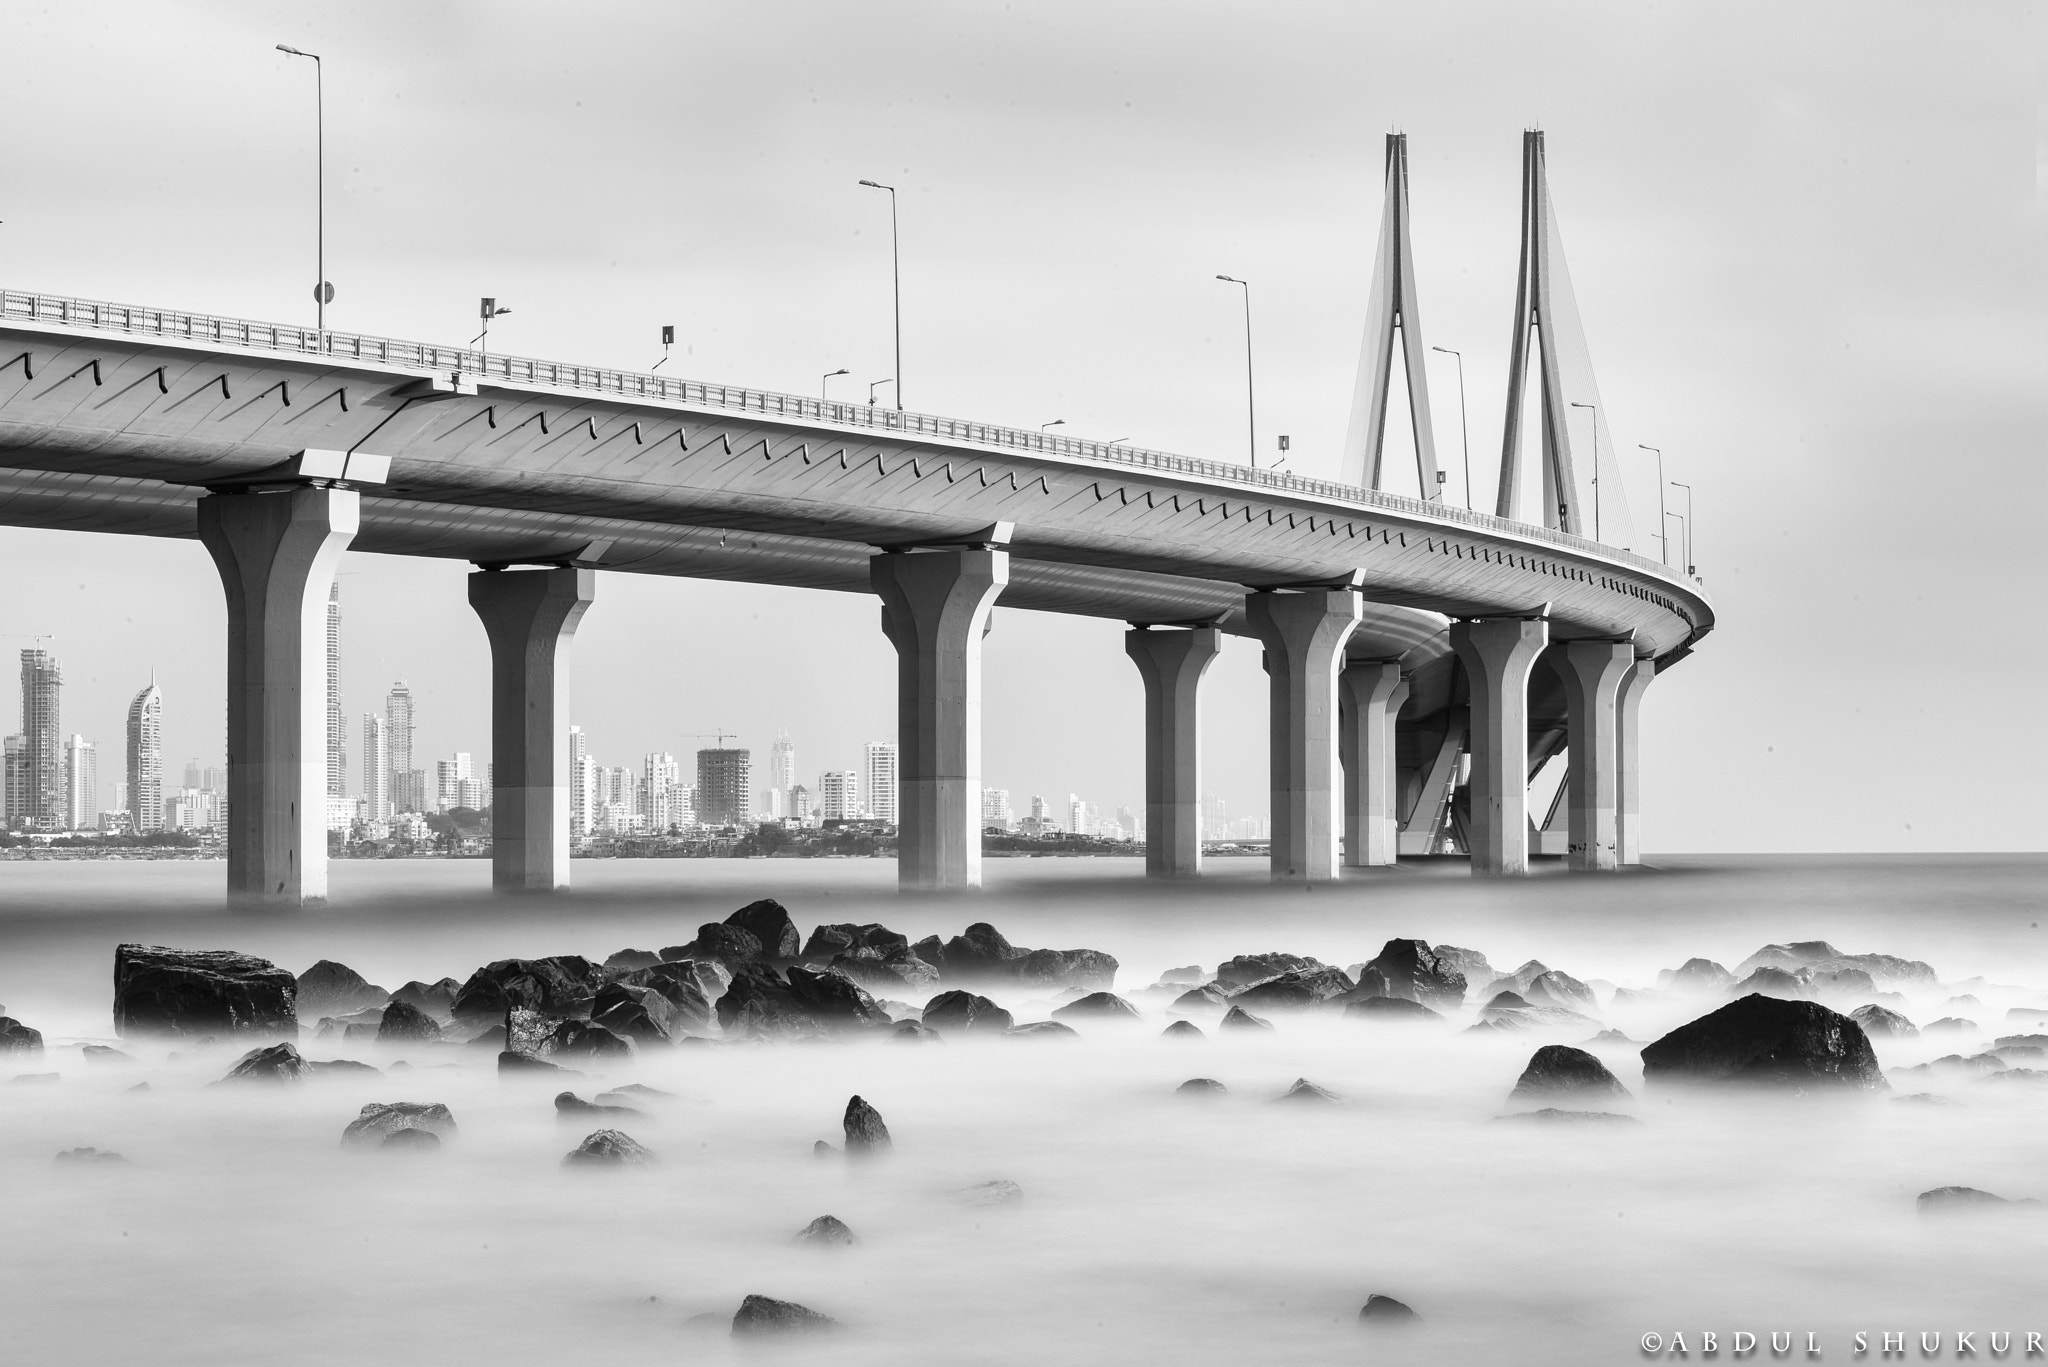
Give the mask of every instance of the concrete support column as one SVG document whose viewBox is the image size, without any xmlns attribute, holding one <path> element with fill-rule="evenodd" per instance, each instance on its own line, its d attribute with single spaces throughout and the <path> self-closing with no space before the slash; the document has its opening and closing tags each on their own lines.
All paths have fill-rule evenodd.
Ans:
<svg viewBox="0 0 2048 1367">
<path fill-rule="evenodd" d="M 918 889 L 966 889 L 981 884 L 981 650 L 990 611 L 1008 577 L 1008 553 L 997 548 L 887 552 L 871 558 L 870 584 L 882 600 L 883 628 L 898 654 L 899 823 L 898 828 L 899 887 Z"/>
<path fill-rule="evenodd" d="M 1198 727 L 1198 684 L 1220 650 L 1221 633 L 1214 628 L 1158 629 L 1136 627 L 1126 633 L 1126 652 L 1138 666 L 1145 688 L 1146 870 L 1149 878 L 1182 878 L 1198 876 L 1201 867 L 1200 754 Z"/>
<path fill-rule="evenodd" d="M 1272 874 L 1275 880 L 1309 882 L 1335 880 L 1338 868 L 1336 813 L 1337 678 L 1345 644 L 1362 616 L 1359 593 L 1348 589 L 1318 589 L 1301 592 L 1255 592 L 1246 597 L 1247 623 L 1265 646 L 1270 688 L 1270 762 Z"/>
<path fill-rule="evenodd" d="M 339 559 L 359 527 L 359 495 L 350 489 L 299 486 L 238 493 L 210 493 L 197 504 L 197 529 L 221 576 L 227 604 L 228 891 L 231 899 L 288 907 L 325 902 L 328 888 L 325 657 L 325 605 Z"/>
<path fill-rule="evenodd" d="M 1637 659 L 1621 684 L 1616 709 L 1617 831 L 1617 858 L 1620 865 L 1629 866 L 1641 864 L 1639 760 L 1639 711 L 1642 698 L 1656 674 L 1656 663 L 1650 659 Z"/>
<path fill-rule="evenodd" d="M 1395 758 L 1395 719 L 1410 690 L 1396 661 L 1355 661 L 1347 663 L 1339 674 L 1340 752 L 1343 763 L 1345 831 L 1344 863 L 1348 868 L 1395 864 L 1398 830 Z"/>
<path fill-rule="evenodd" d="M 481 571 L 469 575 L 468 598 L 486 630 L 492 655 L 491 752 L 493 792 L 493 888 L 502 891 L 554 891 L 570 886 L 571 764 L 569 732 L 570 646 L 577 626 L 594 597 L 596 571 L 586 568 L 559 568 Z"/>
<path fill-rule="evenodd" d="M 1617 694 L 1633 663 L 1633 646 L 1627 642 L 1574 641 L 1551 647 L 1552 664 L 1566 691 L 1569 765 L 1567 776 L 1568 866 L 1579 871 L 1612 870 L 1618 863 L 1617 793 Z"/>
<path fill-rule="evenodd" d="M 1456 622 L 1450 628 L 1450 641 L 1464 669 L 1470 694 L 1471 806 L 1470 844 L 1473 873 L 1482 876 L 1523 875 L 1528 870 L 1528 679 L 1536 659 L 1547 643 L 1548 623 L 1540 619 L 1489 619 Z"/>
</svg>

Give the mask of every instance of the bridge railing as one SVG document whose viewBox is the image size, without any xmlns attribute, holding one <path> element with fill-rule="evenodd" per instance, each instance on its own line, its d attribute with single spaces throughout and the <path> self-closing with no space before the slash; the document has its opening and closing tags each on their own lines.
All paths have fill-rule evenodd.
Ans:
<svg viewBox="0 0 2048 1367">
<path fill-rule="evenodd" d="M 0 322 L 19 321 L 433 372 L 457 372 L 483 380 L 579 391 L 621 399 L 723 409 L 1062 456 L 1116 468 L 1144 468 L 1325 501 L 1385 510 L 1540 541 L 1676 578 L 1682 577 L 1669 566 L 1635 552 L 1548 528 L 1456 506 L 1314 478 L 1142 448 L 854 403 L 391 338 L 286 324 L 0 289 Z"/>
</svg>

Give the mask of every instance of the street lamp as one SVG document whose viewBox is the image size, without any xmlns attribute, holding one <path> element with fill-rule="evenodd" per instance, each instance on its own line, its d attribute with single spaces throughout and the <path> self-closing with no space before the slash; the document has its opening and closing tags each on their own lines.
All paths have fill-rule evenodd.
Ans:
<svg viewBox="0 0 2048 1367">
<path fill-rule="evenodd" d="M 1689 544 L 1689 522 L 1685 516 L 1676 512 L 1665 512 L 1666 520 L 1675 518 L 1681 522 L 1682 534 L 1682 546 Z"/>
<path fill-rule="evenodd" d="M 861 186 L 886 190 L 890 195 L 892 240 L 892 285 L 894 306 L 896 406 L 900 412 L 903 408 L 900 382 L 901 362 L 900 256 L 897 217 L 897 203 L 895 187 L 868 180 L 860 180 Z"/>
<path fill-rule="evenodd" d="M 847 375 L 851 372 L 847 368 L 843 368 L 823 374 L 821 381 L 821 403 L 827 399 L 827 388 L 829 380 L 835 377 Z"/>
<path fill-rule="evenodd" d="M 317 281 L 314 293 L 316 301 L 316 330 L 320 338 L 320 348 L 324 353 L 324 306 L 333 296 L 333 288 L 326 278 L 324 267 L 324 69 L 321 56 L 278 43 L 276 49 L 286 54 L 308 58 L 315 62 L 316 74 L 316 271 Z"/>
<path fill-rule="evenodd" d="M 1463 459 L 1465 492 L 1468 511 L 1472 510 L 1473 506 L 1469 451 L 1469 435 L 1461 351 L 1433 345 L 1432 350 L 1452 355 L 1456 359 L 1459 379 L 1461 419 L 1461 442 L 1463 446 Z"/>
<path fill-rule="evenodd" d="M 1256 433 L 1253 378 L 1253 357 L 1251 315 L 1248 282 L 1223 274 L 1214 277 L 1221 281 L 1239 284 L 1243 291 L 1246 338 L 1248 433 L 1248 449 L 1251 467 L 1256 469 Z"/>
<path fill-rule="evenodd" d="M 1599 487 L 1598 450 L 1598 438 L 1599 434 L 1597 405 L 1573 401 L 1571 407 L 1587 409 L 1593 411 L 1593 466 L 1592 483 L 1595 505 L 1595 541 L 1604 541 L 1601 530 L 1601 503 Z"/>
<path fill-rule="evenodd" d="M 1684 530 L 1683 543 L 1687 574 L 1692 577 L 1696 572 L 1694 556 L 1692 487 L 1687 483 L 1672 481 L 1672 485 L 1686 490 L 1687 496 L 1687 512 L 1681 520 Z"/>
<path fill-rule="evenodd" d="M 670 358 L 670 351 L 675 339 L 675 329 L 673 325 L 662 325 L 660 330 L 663 353 L 662 357 L 653 364 L 649 371 L 656 370 Z"/>
<path fill-rule="evenodd" d="M 1065 425 L 1065 419 L 1056 419 L 1049 422 L 1040 424 L 1041 430 L 1046 430 L 1053 426 Z"/>
<path fill-rule="evenodd" d="M 1661 448 L 1638 443 L 1638 447 L 1656 455 L 1659 477 L 1660 513 L 1659 536 L 1662 562 L 1668 566 L 1668 537 L 1664 531 L 1667 514 L 1665 512 L 1665 483 Z"/>
<path fill-rule="evenodd" d="M 481 350 L 486 356 L 488 349 L 488 330 L 490 322 L 494 317 L 508 314 L 512 311 L 507 307 L 499 305 L 494 297 L 481 297 L 480 302 L 480 317 L 482 321 L 482 331 L 470 341 L 472 345 L 481 344 Z"/>
<path fill-rule="evenodd" d="M 897 383 L 894 379 L 886 378 L 873 382 L 869 386 L 869 394 L 868 405 L 873 407 L 876 403 L 875 390 L 882 385 L 889 385 Z"/>
</svg>

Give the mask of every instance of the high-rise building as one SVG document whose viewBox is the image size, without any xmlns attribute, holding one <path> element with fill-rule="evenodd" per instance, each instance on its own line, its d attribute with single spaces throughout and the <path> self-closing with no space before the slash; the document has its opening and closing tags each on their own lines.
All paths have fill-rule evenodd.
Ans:
<svg viewBox="0 0 2048 1367">
<path fill-rule="evenodd" d="M 865 802 L 867 814 L 877 820 L 895 826 L 898 818 L 898 746 L 892 742 L 872 741 L 865 746 Z"/>
<path fill-rule="evenodd" d="M 781 817 L 789 812 L 787 801 L 789 792 L 796 785 L 794 747 L 786 731 L 779 731 L 772 746 L 770 760 L 768 810 L 772 816 Z"/>
<path fill-rule="evenodd" d="M 361 772 L 366 819 L 375 822 L 387 822 L 393 814 L 391 779 L 392 772 L 389 760 L 389 736 L 386 720 L 375 714 L 365 714 L 363 718 Z"/>
<path fill-rule="evenodd" d="M 1223 798 L 1215 794 L 1205 793 L 1200 796 L 1200 835 L 1202 839 L 1219 840 L 1228 838 L 1228 825 L 1226 805 Z"/>
<path fill-rule="evenodd" d="M 346 733 L 340 693 L 340 634 L 341 616 L 338 582 L 331 586 L 327 609 L 326 632 L 326 696 L 327 790 L 330 799 L 343 797 L 346 791 L 345 776 Z"/>
<path fill-rule="evenodd" d="M 671 816 L 674 825 L 681 827 L 693 826 L 698 823 L 696 808 L 696 785 L 678 783 L 671 789 Z"/>
<path fill-rule="evenodd" d="M 394 812 L 420 812 L 426 810 L 427 804 L 422 771 L 416 771 L 413 764 L 415 713 L 414 695 L 404 680 L 396 681 L 387 695 L 386 728 L 390 776 L 389 790 Z"/>
<path fill-rule="evenodd" d="M 742 824 L 749 820 L 752 812 L 751 792 L 750 750 L 738 748 L 699 749 L 696 755 L 696 815 L 701 824 L 717 826 Z"/>
<path fill-rule="evenodd" d="M 648 829 L 657 833 L 667 831 L 671 825 L 678 824 L 674 803 L 674 793 L 680 778 L 679 766 L 673 755 L 662 752 L 652 752 L 643 757 L 641 785 L 642 791 L 642 810 L 647 818 Z"/>
<path fill-rule="evenodd" d="M 4 765 L 4 824 L 10 830 L 22 825 L 30 808 L 26 737 L 16 734 L 4 738 L 4 755 L 0 755 L 0 765 Z"/>
<path fill-rule="evenodd" d="M 1008 790 L 984 787 L 982 791 L 981 808 L 982 827 L 1010 830 L 1014 823 Z"/>
<path fill-rule="evenodd" d="M 475 780 L 471 755 L 467 752 L 458 752 L 450 759 L 436 761 L 435 808 L 442 813 L 461 806 L 479 810 L 489 804 L 481 799 L 483 785 Z"/>
<path fill-rule="evenodd" d="M 827 821 L 855 819 L 859 814 L 860 799 L 859 790 L 860 776 L 857 771 L 825 771 L 819 777 L 819 811 L 821 820 Z"/>
<path fill-rule="evenodd" d="M 580 726 L 571 725 L 569 729 L 570 767 L 570 833 L 572 839 L 581 839 L 591 834 L 594 826 L 593 795 L 593 763 L 587 752 L 587 740 Z"/>
<path fill-rule="evenodd" d="M 1067 806 L 1068 811 L 1066 829 L 1073 834 L 1089 834 L 1088 804 L 1076 795 L 1070 793 Z"/>
<path fill-rule="evenodd" d="M 134 697 L 128 712 L 126 738 L 126 810 L 130 813 L 133 831 L 139 834 L 162 830 L 164 818 L 162 726 L 163 704 L 162 695 L 153 681 Z M 339 773 L 338 764 L 332 772 Z"/>
<path fill-rule="evenodd" d="M 60 715 L 61 669 L 53 656 L 39 648 L 21 650 L 21 722 L 23 776 L 20 781 L 22 807 L 14 822 L 22 828 L 51 831 L 65 828 L 67 808 Z"/>
<path fill-rule="evenodd" d="M 66 742 L 64 760 L 66 780 L 66 830 L 85 830 L 98 826 L 97 767 L 95 744 L 80 735 L 73 734 Z"/>
<path fill-rule="evenodd" d="M 787 816 L 808 825 L 814 819 L 812 790 L 801 784 L 792 784 L 786 806 Z"/>
</svg>

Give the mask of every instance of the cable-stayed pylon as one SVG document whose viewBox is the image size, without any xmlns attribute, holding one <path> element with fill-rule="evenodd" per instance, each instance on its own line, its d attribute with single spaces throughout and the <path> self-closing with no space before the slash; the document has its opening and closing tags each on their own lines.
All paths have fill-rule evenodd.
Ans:
<svg viewBox="0 0 2048 1367">
<path fill-rule="evenodd" d="M 1409 226 L 1406 134 L 1388 134 L 1386 142 L 1386 191 L 1364 336 L 1342 466 L 1343 481 L 1377 490 L 1383 489 L 1385 424 L 1396 330 L 1400 333 L 1420 495 L 1429 500 L 1440 494 L 1427 385 L 1426 354 L 1417 304 Z"/>
</svg>

